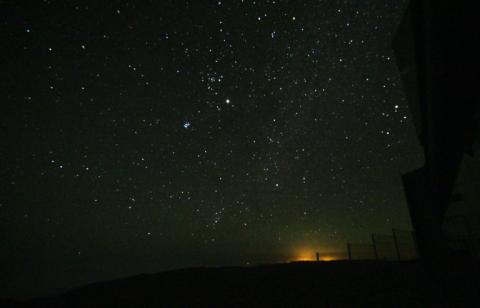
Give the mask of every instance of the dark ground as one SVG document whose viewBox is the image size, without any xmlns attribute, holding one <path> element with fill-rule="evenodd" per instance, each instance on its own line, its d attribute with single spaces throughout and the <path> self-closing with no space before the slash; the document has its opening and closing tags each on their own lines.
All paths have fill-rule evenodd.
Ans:
<svg viewBox="0 0 480 308">
<path fill-rule="evenodd" d="M 153 274 L 144 274 L 132 277 L 87 285 L 57 296 L 31 300 L 27 302 L 2 302 L 7 307 L 160 307 L 211 307 L 215 306 L 232 307 L 300 307 L 304 306 L 329 307 L 349 306 L 360 307 L 437 307 L 448 306 L 445 294 L 440 285 L 432 280 L 418 261 L 402 262 L 344 261 L 334 262 L 305 262 L 247 267 L 195 268 L 177 270 Z M 457 307 L 472 306 L 471 298 L 458 293 L 453 302 Z"/>
</svg>

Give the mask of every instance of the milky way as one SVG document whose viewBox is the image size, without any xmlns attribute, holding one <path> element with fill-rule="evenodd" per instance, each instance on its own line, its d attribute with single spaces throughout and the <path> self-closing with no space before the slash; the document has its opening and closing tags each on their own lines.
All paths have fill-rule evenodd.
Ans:
<svg viewBox="0 0 480 308">
<path fill-rule="evenodd" d="M 9 46 L 2 51 L 4 111 L 1 115 L 2 137 L 7 142 L 0 201 L 2 264 L 11 264 L 9 277 L 20 277 L 35 267 L 38 271 L 36 279 L 48 282 L 69 268 L 71 276 L 122 262 L 112 273 L 133 273 L 188 265 L 280 261 L 299 247 L 332 251 L 343 250 L 347 241 L 366 242 L 371 232 L 387 232 L 392 228 L 411 228 L 399 175 L 421 164 L 421 156 L 391 48 L 391 40 L 407 1 L 153 1 L 149 4 L 118 1 L 101 1 L 91 7 L 77 1 L 59 2 L 42 1 L 28 8 L 11 1 L 0 4 L 6 16 L 2 28 Z"/>
</svg>

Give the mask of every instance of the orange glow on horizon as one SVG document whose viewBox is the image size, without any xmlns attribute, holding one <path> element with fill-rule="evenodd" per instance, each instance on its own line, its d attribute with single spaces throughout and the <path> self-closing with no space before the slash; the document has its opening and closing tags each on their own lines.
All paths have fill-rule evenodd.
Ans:
<svg viewBox="0 0 480 308">
<path fill-rule="evenodd" d="M 302 250 L 298 250 L 293 256 L 290 261 L 295 262 L 317 261 L 316 251 L 308 249 L 304 249 Z M 334 261 L 339 260 L 342 258 L 334 253 L 324 254 L 320 253 L 319 260 L 320 261 Z"/>
<path fill-rule="evenodd" d="M 292 261 L 297 261 L 295 262 L 302 261 L 315 261 L 316 259 L 316 253 L 312 251 L 308 250 L 301 250 L 294 256 Z"/>
<path fill-rule="evenodd" d="M 320 259 L 320 261 L 331 261 L 340 260 L 334 256 L 321 256 Z"/>
</svg>

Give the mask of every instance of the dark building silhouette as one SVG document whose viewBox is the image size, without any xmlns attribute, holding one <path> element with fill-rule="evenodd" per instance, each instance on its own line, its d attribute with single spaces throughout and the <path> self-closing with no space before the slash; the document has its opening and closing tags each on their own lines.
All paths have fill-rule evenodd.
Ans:
<svg viewBox="0 0 480 308">
<path fill-rule="evenodd" d="M 465 155 L 478 156 L 479 124 L 479 73 L 478 58 L 480 54 L 477 15 L 473 2 L 459 2 L 431 0 L 412 0 L 409 5 L 408 9 L 394 38 L 393 47 L 420 144 L 424 148 L 425 164 L 417 169 L 403 175 L 404 188 L 414 229 L 416 233 L 418 249 L 424 263 L 431 272 L 441 275 L 447 271 L 446 264 L 456 264 L 462 262 L 450 262 L 457 257 L 449 247 L 442 228 L 448 208 L 455 205 L 452 201 L 461 199 L 461 195 L 455 194 L 454 189 L 460 168 Z"/>
</svg>

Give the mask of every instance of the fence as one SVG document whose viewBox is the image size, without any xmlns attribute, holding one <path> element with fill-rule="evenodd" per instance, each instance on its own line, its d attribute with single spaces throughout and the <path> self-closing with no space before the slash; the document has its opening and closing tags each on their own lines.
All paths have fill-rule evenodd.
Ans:
<svg viewBox="0 0 480 308">
<path fill-rule="evenodd" d="M 473 256 L 480 257 L 480 216 L 474 215 L 469 216 L 459 215 L 454 216 L 447 216 L 443 225 L 443 230 L 448 242 L 449 247 L 454 250 L 461 250 L 467 252 Z"/>
<path fill-rule="evenodd" d="M 418 258 L 415 240 L 413 231 L 393 229 L 391 234 L 371 234 L 371 243 L 347 243 L 348 260 L 363 260 L 367 259 L 376 260 L 409 260 Z"/>
<path fill-rule="evenodd" d="M 351 260 L 369 259 L 378 260 L 408 260 L 417 259 L 418 255 L 414 231 L 393 229 L 391 234 L 371 234 L 370 243 L 347 243 L 348 258 Z M 443 226 L 443 232 L 447 241 L 449 248 L 458 251 L 463 251 L 473 256 L 480 257 L 480 216 L 476 215 L 465 216 L 465 215 L 446 216 Z"/>
<path fill-rule="evenodd" d="M 398 259 L 403 260 L 410 260 L 418 258 L 418 253 L 416 244 L 415 235 L 414 231 L 407 230 L 393 229 L 392 231 L 392 235 L 395 241 L 398 248 L 398 255 L 399 253 Z"/>
<path fill-rule="evenodd" d="M 368 260 L 375 259 L 375 255 L 373 247 L 373 245 L 369 244 L 352 243 L 348 243 L 347 245 L 347 249 L 348 255 L 349 260 Z"/>
</svg>

